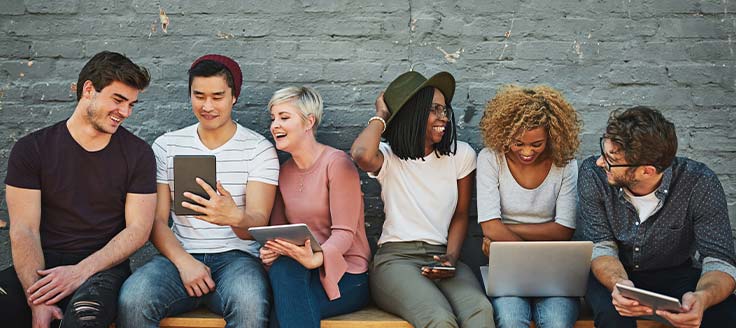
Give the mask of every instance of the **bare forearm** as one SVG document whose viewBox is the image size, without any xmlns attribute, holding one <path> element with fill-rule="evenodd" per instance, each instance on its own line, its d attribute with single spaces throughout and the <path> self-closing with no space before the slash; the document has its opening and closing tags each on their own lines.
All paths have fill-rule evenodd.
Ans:
<svg viewBox="0 0 736 328">
<path fill-rule="evenodd" d="M 704 297 L 704 306 L 706 309 L 721 302 L 732 294 L 736 285 L 736 283 L 730 275 L 720 271 L 709 271 L 701 276 L 696 287 L 696 293 L 701 293 Z"/>
<path fill-rule="evenodd" d="M 451 221 L 448 233 L 447 254 L 451 255 L 456 260 L 458 260 L 461 252 L 461 248 L 465 238 L 467 231 L 468 222 L 467 221 L 468 215 L 456 214 Z"/>
<path fill-rule="evenodd" d="M 243 216 L 240 222 L 237 226 L 232 226 L 233 231 L 239 238 L 247 240 L 252 240 L 253 238 L 248 231 L 248 228 L 252 227 L 256 227 L 268 225 L 268 220 L 269 216 L 264 213 L 249 213 L 247 210 L 243 212 Z"/>
<path fill-rule="evenodd" d="M 500 219 L 493 219 L 488 221 L 483 222 L 480 224 L 484 235 L 494 241 L 522 241 L 525 240 L 508 228 L 510 227 L 504 224 Z"/>
<path fill-rule="evenodd" d="M 79 267 L 84 269 L 89 276 L 101 271 L 108 269 L 122 262 L 128 258 L 136 251 L 143 246 L 148 238 L 150 231 L 147 227 L 141 226 L 128 226 L 111 239 L 103 248 L 97 251 L 78 263 Z"/>
<path fill-rule="evenodd" d="M 167 224 L 157 220 L 153 226 L 151 234 L 151 242 L 161 254 L 167 258 L 178 267 L 182 259 L 191 256 L 183 248 L 171 229 L 169 228 Z"/>
<path fill-rule="evenodd" d="M 610 290 L 613 290 L 616 283 L 622 280 L 628 280 L 628 275 L 625 270 L 619 259 L 612 256 L 601 256 L 594 259 L 591 264 L 591 270 L 600 283 Z"/>
<path fill-rule="evenodd" d="M 546 222 L 548 223 L 532 224 L 520 224 L 506 225 L 507 228 L 520 237 L 525 240 L 538 241 L 571 240 L 574 230 L 563 226 L 554 222 Z"/>
<path fill-rule="evenodd" d="M 24 290 L 27 290 L 40 278 L 36 271 L 45 269 L 45 263 L 39 236 L 25 231 L 14 231 L 11 225 L 11 249 L 14 267 L 18 277 Z"/>
</svg>

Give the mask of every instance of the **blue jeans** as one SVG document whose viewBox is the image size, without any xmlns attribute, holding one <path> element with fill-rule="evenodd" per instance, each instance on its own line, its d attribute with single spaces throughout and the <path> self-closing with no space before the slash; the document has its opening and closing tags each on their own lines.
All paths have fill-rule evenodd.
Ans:
<svg viewBox="0 0 736 328">
<path fill-rule="evenodd" d="M 312 327 L 319 328 L 321 318 L 329 317 L 355 311 L 365 306 L 370 299 L 367 273 L 357 274 L 345 273 L 338 283 L 341 297 L 332 301 L 329 300 L 320 281 L 320 274 L 319 269 L 309 270 L 296 261 L 288 257 L 282 256 L 274 262 L 269 272 L 274 297 L 275 317 L 279 324 L 273 323 L 272 327 L 280 326 L 284 328 L 299 327 Z"/>
<path fill-rule="evenodd" d="M 266 327 L 270 309 L 270 289 L 265 271 L 259 259 L 249 254 L 237 250 L 213 254 L 191 254 L 195 258 L 210 268 L 212 278 L 216 285 L 215 290 L 201 297 L 189 297 L 180 278 L 179 272 L 172 262 L 163 256 L 158 255 L 134 272 L 124 284 L 121 291 L 118 319 L 118 327 L 158 327 L 160 319 L 193 310 L 204 304 L 213 312 L 222 315 L 227 322 L 226 327 Z"/>
<path fill-rule="evenodd" d="M 553 327 L 573 327 L 578 317 L 580 301 L 578 297 L 542 297 L 538 298 L 509 296 L 507 297 L 495 297 L 490 299 L 493 306 L 495 323 L 498 328 L 515 327 L 528 327 L 533 318 L 536 327 L 544 328 Z"/>
</svg>

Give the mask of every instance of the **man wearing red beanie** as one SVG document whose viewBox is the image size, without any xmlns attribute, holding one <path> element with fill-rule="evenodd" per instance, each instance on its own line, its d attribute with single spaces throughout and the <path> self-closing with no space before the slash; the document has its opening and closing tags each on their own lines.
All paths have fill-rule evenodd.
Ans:
<svg viewBox="0 0 736 328">
<path fill-rule="evenodd" d="M 258 245 L 246 231 L 250 227 L 267 225 L 275 196 L 279 170 L 279 162 L 273 145 L 261 135 L 234 122 L 231 116 L 233 106 L 237 101 L 242 83 L 242 74 L 238 64 L 230 58 L 220 55 L 207 55 L 195 60 L 189 71 L 189 89 L 193 113 L 199 122 L 183 129 L 167 133 L 155 140 L 153 147 L 157 162 L 158 203 L 151 238 L 154 245 L 161 253 L 136 271 L 124 284 L 121 292 L 118 322 L 120 327 L 157 327 L 161 319 L 206 305 L 213 312 L 223 315 L 229 327 L 263 327 L 267 325 L 271 299 L 268 279 L 258 257 Z M 210 186 L 201 179 L 196 180 L 209 195 L 208 200 L 189 193 L 184 193 L 191 201 L 183 202 L 183 206 L 202 215 L 177 215 L 172 210 L 174 183 L 173 157 L 177 155 L 212 155 L 216 156 L 217 186 Z M 169 214 L 173 220 L 172 229 L 168 227 Z"/>
</svg>

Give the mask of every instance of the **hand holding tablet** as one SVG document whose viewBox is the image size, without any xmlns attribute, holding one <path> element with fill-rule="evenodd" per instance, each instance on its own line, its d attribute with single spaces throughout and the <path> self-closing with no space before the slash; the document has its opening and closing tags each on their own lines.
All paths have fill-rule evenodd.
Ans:
<svg viewBox="0 0 736 328">
<path fill-rule="evenodd" d="M 618 283 L 617 282 L 616 287 L 622 296 L 638 301 L 642 305 L 650 307 L 655 311 L 658 310 L 665 310 L 670 312 L 679 313 L 683 312 L 684 310 L 679 300 L 673 297 L 642 289 Z"/>
<path fill-rule="evenodd" d="M 305 244 L 305 240 L 309 239 L 313 251 L 318 252 L 322 251 L 319 243 L 315 238 L 305 223 L 301 223 L 299 224 L 291 224 L 270 226 L 254 227 L 249 228 L 248 230 L 252 237 L 262 245 L 265 245 L 267 241 L 277 239 L 279 239 L 287 241 L 298 246 L 302 246 Z"/>
</svg>

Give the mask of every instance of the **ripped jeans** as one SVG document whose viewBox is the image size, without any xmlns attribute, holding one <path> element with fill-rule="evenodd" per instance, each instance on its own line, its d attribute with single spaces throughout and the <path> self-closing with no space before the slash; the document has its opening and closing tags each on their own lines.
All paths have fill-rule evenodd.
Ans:
<svg viewBox="0 0 736 328">
<path fill-rule="evenodd" d="M 119 290 L 125 280 L 130 274 L 129 263 L 126 261 L 110 269 L 96 273 L 86 281 L 72 294 L 56 304 L 64 313 L 63 320 L 52 323 L 51 327 L 107 327 L 114 322 L 117 312 Z M 31 327 L 31 311 L 26 301 L 22 285 L 18 279 L 14 267 L 10 267 L 0 272 L 0 316 L 3 327 Z M 44 252 L 44 258 L 47 268 L 65 265 L 74 265 L 88 256 L 86 255 Z"/>
</svg>

